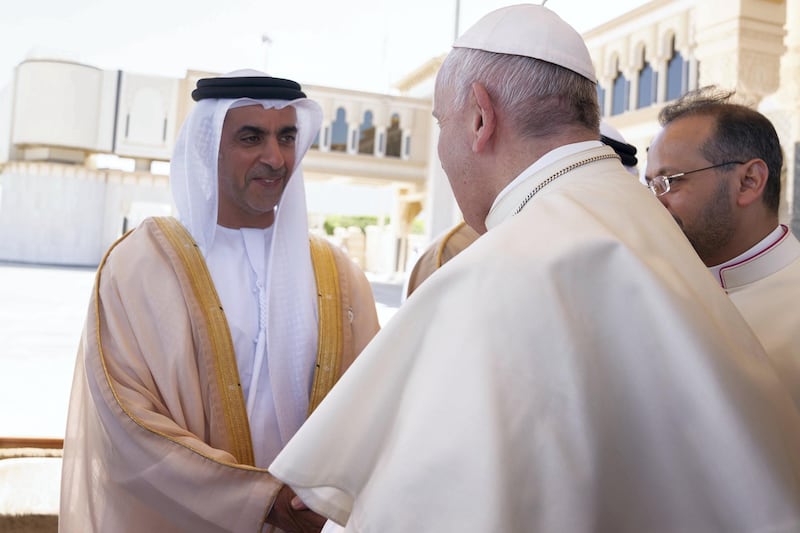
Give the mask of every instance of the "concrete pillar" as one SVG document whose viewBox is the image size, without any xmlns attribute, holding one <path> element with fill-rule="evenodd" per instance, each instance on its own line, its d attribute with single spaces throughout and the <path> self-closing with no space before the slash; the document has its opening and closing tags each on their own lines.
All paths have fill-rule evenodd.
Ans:
<svg viewBox="0 0 800 533">
<path fill-rule="evenodd" d="M 782 100 L 788 109 L 787 115 L 792 117 L 789 129 L 790 142 L 785 143 L 787 178 L 787 197 L 790 201 L 789 209 L 791 229 L 796 236 L 800 236 L 800 77 L 798 73 L 800 69 L 800 0 L 786 0 L 786 11 L 785 40 L 786 51 L 781 60 L 781 86 Z"/>
<path fill-rule="evenodd" d="M 667 60 L 662 60 L 664 61 L 660 61 L 657 72 L 658 72 L 658 76 L 656 94 L 656 99 L 657 103 L 662 103 L 666 101 L 667 87 Z"/>
<path fill-rule="evenodd" d="M 779 213 L 780 221 L 789 225 L 795 235 L 800 235 L 800 77 L 796 76 L 800 68 L 800 0 L 786 0 L 785 5 L 784 45 L 785 51 L 780 60 L 779 87 L 777 91 L 763 99 L 757 108 L 772 121 L 781 140 L 785 159 L 785 172 L 782 183 L 781 203 Z"/>
<path fill-rule="evenodd" d="M 401 140 L 402 138 L 401 147 L 401 160 L 410 160 L 410 148 L 411 136 L 409 130 L 405 129 L 401 129 Z"/>
<path fill-rule="evenodd" d="M 635 111 L 637 107 L 638 98 L 639 80 L 638 72 L 631 69 L 626 69 L 624 75 L 628 81 L 627 86 L 627 105 L 626 107 L 627 111 Z"/>
<path fill-rule="evenodd" d="M 331 146 L 332 125 L 330 120 L 323 122 L 323 123 L 320 129 L 319 146 L 319 150 L 322 152 L 330 152 Z"/>
<path fill-rule="evenodd" d="M 376 125 L 375 128 L 374 155 L 377 157 L 384 157 L 386 151 L 387 131 L 386 126 L 382 125 Z"/>
<path fill-rule="evenodd" d="M 347 123 L 348 127 L 347 152 L 349 154 L 356 154 L 358 151 L 358 144 L 360 135 L 359 124 L 348 121 Z"/>
<path fill-rule="evenodd" d="M 695 57 L 691 57 L 687 59 L 689 63 L 688 80 L 688 90 L 693 90 L 699 88 L 698 63 Z"/>
</svg>

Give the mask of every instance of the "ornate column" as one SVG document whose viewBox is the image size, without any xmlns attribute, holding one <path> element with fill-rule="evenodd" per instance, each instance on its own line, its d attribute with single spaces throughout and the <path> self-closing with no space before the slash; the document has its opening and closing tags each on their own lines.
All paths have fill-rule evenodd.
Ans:
<svg viewBox="0 0 800 533">
<path fill-rule="evenodd" d="M 350 120 L 347 120 L 348 131 L 347 148 L 346 152 L 352 155 L 358 153 L 358 146 L 360 131 L 358 122 L 355 123 Z"/>
<path fill-rule="evenodd" d="M 387 130 L 386 126 L 384 124 L 378 125 L 377 124 L 374 126 L 375 130 L 375 135 L 374 150 L 373 155 L 377 157 L 385 157 L 386 146 Z"/>
<path fill-rule="evenodd" d="M 626 84 L 627 100 L 626 111 L 634 111 L 637 109 L 638 95 L 639 81 L 638 72 L 633 65 L 625 68 L 623 74 L 628 83 Z"/>
<path fill-rule="evenodd" d="M 400 158 L 407 161 L 410 157 L 410 152 L 411 132 L 414 126 L 414 116 L 410 109 L 406 108 L 401 110 L 399 115 L 400 117 L 401 141 L 401 147 Z"/>
<path fill-rule="evenodd" d="M 668 76 L 667 75 L 667 61 L 661 61 L 657 71 L 657 76 L 656 103 L 663 103 L 666 101 L 667 87 Z"/>
<path fill-rule="evenodd" d="M 320 129 L 319 138 L 319 150 L 322 152 L 330 152 L 331 146 L 331 132 L 332 124 L 330 118 L 324 119 Z"/>
<path fill-rule="evenodd" d="M 781 204 L 779 214 L 781 222 L 789 224 L 795 235 L 800 235 L 800 78 L 797 73 L 800 72 L 800 0 L 785 0 L 785 28 L 784 42 L 785 50 L 780 59 L 778 90 L 763 99 L 758 109 L 771 120 L 781 140 L 785 159 L 785 174 L 782 180 Z"/>
<path fill-rule="evenodd" d="M 794 235 L 800 235 L 800 77 L 798 73 L 800 69 L 800 0 L 786 0 L 786 12 L 785 41 L 786 51 L 781 59 L 780 84 L 781 99 L 785 106 L 790 123 L 787 129 L 787 138 L 784 144 L 787 174 L 786 179 L 786 196 L 789 200 L 788 204 L 789 219 Z"/>
<path fill-rule="evenodd" d="M 390 120 L 389 107 L 385 101 L 372 107 L 372 126 L 374 130 L 373 151 L 373 156 L 381 158 L 385 157 L 386 152 L 387 132 L 387 126 Z"/>
</svg>

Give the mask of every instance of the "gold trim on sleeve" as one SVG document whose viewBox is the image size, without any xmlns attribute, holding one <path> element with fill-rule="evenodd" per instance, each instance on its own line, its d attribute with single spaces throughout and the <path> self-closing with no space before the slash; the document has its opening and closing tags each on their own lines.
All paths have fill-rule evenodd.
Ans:
<svg viewBox="0 0 800 533">
<path fill-rule="evenodd" d="M 244 401 L 234 349 L 226 317 L 205 262 L 197 246 L 189 233 L 177 219 L 170 217 L 154 217 L 155 221 L 178 256 L 186 270 L 193 292 L 196 297 L 207 325 L 213 362 L 225 420 L 231 444 L 230 452 L 243 464 L 254 466 L 254 455 L 246 408 Z"/>
<path fill-rule="evenodd" d="M 316 280 L 318 299 L 319 327 L 318 352 L 308 411 L 309 415 L 313 412 L 338 379 L 343 349 L 343 324 L 339 281 L 335 258 L 329 244 L 324 238 L 310 235 L 311 256 Z"/>
</svg>

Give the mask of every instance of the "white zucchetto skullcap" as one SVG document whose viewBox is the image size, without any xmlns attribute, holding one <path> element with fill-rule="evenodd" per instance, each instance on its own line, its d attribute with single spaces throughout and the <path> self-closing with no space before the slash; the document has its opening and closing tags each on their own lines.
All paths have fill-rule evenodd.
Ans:
<svg viewBox="0 0 800 533">
<path fill-rule="evenodd" d="M 498 9 L 484 16 L 455 41 L 453 47 L 475 49 L 497 53 L 529 57 L 555 64 L 572 71 L 596 83 L 596 76 L 589 52 L 581 35 L 554 12 L 540 5 L 530 4 L 519 4 Z"/>
</svg>

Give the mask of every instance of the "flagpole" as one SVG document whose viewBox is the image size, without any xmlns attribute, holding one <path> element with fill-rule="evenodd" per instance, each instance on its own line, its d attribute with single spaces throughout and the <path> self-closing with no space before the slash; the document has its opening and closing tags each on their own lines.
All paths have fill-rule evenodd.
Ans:
<svg viewBox="0 0 800 533">
<path fill-rule="evenodd" d="M 458 39 L 459 35 L 460 9 L 460 0 L 455 0 L 455 9 L 454 32 L 454 36 L 453 40 L 454 42 Z"/>
</svg>

